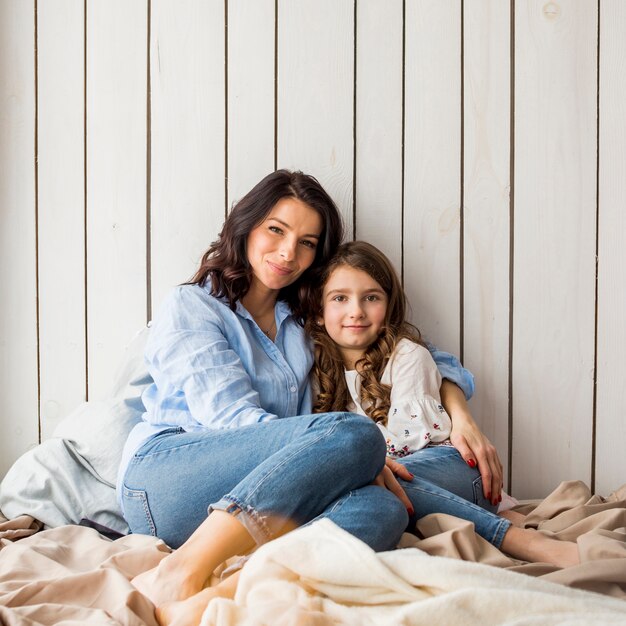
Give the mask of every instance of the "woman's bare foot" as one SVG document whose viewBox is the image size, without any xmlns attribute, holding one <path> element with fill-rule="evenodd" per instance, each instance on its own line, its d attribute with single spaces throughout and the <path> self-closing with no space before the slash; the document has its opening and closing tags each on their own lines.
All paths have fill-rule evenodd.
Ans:
<svg viewBox="0 0 626 626">
<path fill-rule="evenodd" d="M 215 588 L 209 587 L 182 601 L 170 602 L 156 608 L 155 615 L 160 626 L 197 626 L 201 623 L 202 616 L 210 600 L 217 596 L 215 592 Z"/>
<path fill-rule="evenodd" d="M 181 568 L 172 567 L 170 555 L 162 560 L 156 567 L 140 574 L 131 580 L 131 584 L 141 593 L 147 597 L 154 605 L 158 607 L 166 603 L 184 600 L 198 593 L 203 587 L 206 581 L 201 581 L 194 575 L 186 576 Z"/>
<path fill-rule="evenodd" d="M 160 626 L 198 626 L 201 621 L 203 613 L 211 599 L 216 597 L 233 598 L 235 593 L 239 577 L 239 572 L 237 572 L 214 587 L 207 587 L 194 595 L 182 601 L 170 602 L 156 608 L 155 615 Z"/>
<path fill-rule="evenodd" d="M 515 526 L 519 528 L 524 528 L 524 524 L 526 519 L 526 515 L 512 510 L 506 510 L 498 513 L 499 516 L 509 520 Z"/>
</svg>

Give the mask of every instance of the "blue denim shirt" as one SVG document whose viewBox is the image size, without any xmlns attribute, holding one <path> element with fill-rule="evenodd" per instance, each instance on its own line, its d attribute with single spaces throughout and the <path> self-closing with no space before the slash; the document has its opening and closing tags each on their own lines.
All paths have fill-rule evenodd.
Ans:
<svg viewBox="0 0 626 626">
<path fill-rule="evenodd" d="M 273 343 L 259 328 L 248 311 L 239 302 L 233 312 L 225 301 L 210 295 L 209 286 L 187 285 L 176 287 L 165 300 L 153 322 L 145 353 L 146 364 L 154 382 L 147 388 L 142 397 L 146 411 L 141 422 L 132 429 L 125 447 L 120 468 L 120 481 L 130 459 L 137 449 L 158 433 L 177 426 L 189 431 L 211 428 L 233 428 L 284 417 L 312 413 L 312 398 L 309 374 L 313 361 L 312 346 L 303 329 L 293 317 L 287 304 L 279 301 L 276 306 L 276 339 Z M 472 374 L 463 368 L 456 358 L 431 346 L 431 352 L 443 378 L 448 378 L 461 387 L 468 398 L 472 395 L 474 387 Z"/>
</svg>

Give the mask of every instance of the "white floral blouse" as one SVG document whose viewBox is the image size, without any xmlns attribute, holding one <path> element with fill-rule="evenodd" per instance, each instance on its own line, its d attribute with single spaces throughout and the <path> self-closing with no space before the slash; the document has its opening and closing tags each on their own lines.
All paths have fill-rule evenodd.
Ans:
<svg viewBox="0 0 626 626">
<path fill-rule="evenodd" d="M 441 376 L 428 349 L 407 339 L 403 339 L 398 343 L 380 381 L 391 386 L 391 403 L 386 426 L 378 424 L 386 440 L 388 456 L 396 458 L 403 457 L 431 444 L 447 442 L 452 428 L 451 420 L 441 403 L 440 395 Z M 347 410 L 366 415 L 361 399 L 361 377 L 356 370 L 344 372 L 353 403 Z"/>
</svg>

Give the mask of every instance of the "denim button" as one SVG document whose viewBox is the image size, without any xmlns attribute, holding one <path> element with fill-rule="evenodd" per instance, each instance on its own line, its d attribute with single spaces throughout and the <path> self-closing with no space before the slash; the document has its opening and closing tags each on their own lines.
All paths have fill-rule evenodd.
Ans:
<svg viewBox="0 0 626 626">
<path fill-rule="evenodd" d="M 293 393 L 295 393 L 297 389 L 296 387 L 292 385 L 290 388 L 290 391 Z"/>
</svg>

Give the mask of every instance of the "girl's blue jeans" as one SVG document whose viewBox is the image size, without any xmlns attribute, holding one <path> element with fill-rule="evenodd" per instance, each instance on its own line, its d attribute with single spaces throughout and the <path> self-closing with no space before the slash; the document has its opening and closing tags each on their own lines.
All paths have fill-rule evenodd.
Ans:
<svg viewBox="0 0 626 626">
<path fill-rule="evenodd" d="M 415 510 L 415 518 L 412 522 L 430 513 L 447 513 L 473 522 L 477 533 L 499 549 L 511 522 L 494 514 L 497 508 L 484 497 L 482 481 L 478 469 L 471 469 L 454 447 L 441 445 L 422 449 L 412 454 L 396 460 L 402 464 L 415 476 L 411 481 L 398 480 L 405 490 Z"/>
<path fill-rule="evenodd" d="M 349 413 L 329 413 L 286 418 L 234 429 L 210 430 L 186 432 L 179 428 L 173 428 L 158 435 L 143 445 L 131 460 L 124 477 L 122 489 L 122 503 L 125 517 L 132 532 L 157 536 L 174 548 L 179 547 L 207 517 L 207 510 L 225 510 L 237 516 L 257 543 L 263 543 L 282 533 L 287 520 L 302 525 L 320 517 L 328 518 L 378 551 L 394 549 L 409 521 L 406 508 L 390 491 L 370 484 L 384 467 L 386 450 L 385 441 L 377 426 L 369 418 Z"/>
</svg>

